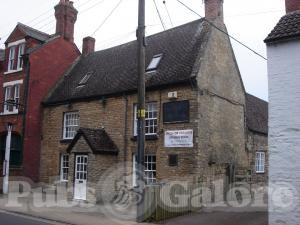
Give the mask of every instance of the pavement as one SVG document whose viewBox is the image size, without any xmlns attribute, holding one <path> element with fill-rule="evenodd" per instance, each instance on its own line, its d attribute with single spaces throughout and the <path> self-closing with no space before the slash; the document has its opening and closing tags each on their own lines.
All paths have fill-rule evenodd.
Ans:
<svg viewBox="0 0 300 225">
<path fill-rule="evenodd" d="M 134 225 L 141 224 L 154 225 L 156 224 L 144 223 L 138 223 L 135 221 L 122 215 L 112 214 L 108 210 L 104 212 L 101 208 L 104 206 L 96 205 L 96 206 L 78 202 L 76 204 L 78 205 L 71 207 L 61 207 L 53 206 L 49 205 L 49 199 L 47 205 L 42 202 L 34 202 L 31 197 L 22 198 L 18 198 L 18 202 L 14 201 L 15 199 L 10 199 L 6 196 L 0 195 L 0 209 L 4 213 L 13 213 L 18 215 L 27 216 L 48 221 L 52 224 L 55 223 L 71 225 Z"/>
<path fill-rule="evenodd" d="M 6 197 L 0 195 L 0 225 L 10 225 L 11 217 L 6 213 L 15 213 L 20 216 L 29 216 L 44 221 L 43 223 L 38 223 L 40 225 L 48 225 L 47 221 L 51 224 L 82 225 L 138 225 L 135 221 L 124 216 L 113 209 L 103 210 L 104 205 L 98 205 L 92 206 L 80 203 L 72 207 L 63 207 L 51 206 L 51 201 L 46 201 L 48 205 L 42 202 L 33 202 L 31 197 L 17 198 L 20 205 L 16 207 L 14 199 L 9 199 Z M 268 225 L 268 215 L 265 208 L 255 209 L 236 209 L 225 207 L 221 207 L 208 210 L 208 209 L 195 213 L 171 219 L 160 223 L 166 225 L 233 225 Z M 33 222 L 27 221 L 29 225 L 34 225 L 37 223 Z M 141 224 L 156 225 L 153 223 L 138 223 Z M 11 223 L 14 225 L 18 225 L 18 217 L 15 223 Z M 24 222 L 19 225 L 25 225 L 26 223 Z M 7 223 L 2 222 L 7 220 Z"/>
</svg>

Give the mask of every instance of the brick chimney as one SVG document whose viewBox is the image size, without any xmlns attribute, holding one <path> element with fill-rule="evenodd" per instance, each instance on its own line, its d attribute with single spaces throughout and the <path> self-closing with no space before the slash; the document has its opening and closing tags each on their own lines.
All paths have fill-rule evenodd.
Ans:
<svg viewBox="0 0 300 225">
<path fill-rule="evenodd" d="M 224 22 L 223 11 L 223 0 L 204 0 L 205 4 L 205 18 L 209 20 L 214 20 L 218 19 L 222 22 Z"/>
<path fill-rule="evenodd" d="M 87 55 L 94 52 L 95 50 L 95 42 L 96 40 L 92 37 L 88 37 L 90 36 L 83 38 L 83 44 L 82 51 L 82 55 L 86 56 Z"/>
<path fill-rule="evenodd" d="M 78 11 L 74 8 L 73 3 L 72 1 L 66 0 L 60 0 L 59 4 L 54 7 L 55 11 L 56 23 L 56 34 L 58 34 L 62 36 L 67 40 L 71 42 L 74 42 L 74 25 L 77 19 L 77 17 Z"/>
<path fill-rule="evenodd" d="M 295 11 L 300 10 L 300 0 L 285 0 L 286 9 L 286 13 L 290 13 Z"/>
</svg>

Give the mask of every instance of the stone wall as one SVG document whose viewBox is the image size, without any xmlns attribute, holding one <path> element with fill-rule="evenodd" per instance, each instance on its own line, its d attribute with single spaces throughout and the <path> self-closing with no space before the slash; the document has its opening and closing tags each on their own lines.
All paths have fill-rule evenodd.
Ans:
<svg viewBox="0 0 300 225">
<path fill-rule="evenodd" d="M 197 78 L 199 90 L 198 94 L 199 110 L 199 142 L 200 144 L 197 159 L 199 163 L 198 168 L 198 172 L 202 170 L 201 166 L 210 160 L 217 164 L 222 165 L 225 167 L 229 164 L 235 164 L 236 166 L 245 167 L 248 165 L 247 156 L 245 149 L 245 139 L 246 135 L 245 122 L 245 91 L 229 38 L 225 34 L 214 28 L 211 32 L 205 54 L 200 60 L 200 70 Z M 219 26 L 224 30 L 227 28 L 220 22 Z"/>
<path fill-rule="evenodd" d="M 249 160 L 251 173 L 251 180 L 253 184 L 262 185 L 267 185 L 268 181 L 269 167 L 269 160 L 268 141 L 268 137 L 266 134 L 262 134 L 249 131 L 248 133 L 247 140 L 247 148 L 249 156 Z M 257 173 L 256 170 L 255 166 L 256 158 L 256 152 L 264 152 L 265 154 L 265 172 L 263 173 Z"/>
<path fill-rule="evenodd" d="M 59 160 L 60 154 L 65 153 L 67 147 L 70 142 L 62 140 L 63 114 L 69 111 L 78 111 L 80 115 L 80 126 L 90 128 L 104 128 L 117 146 L 120 152 L 117 157 L 119 162 L 127 161 L 130 168 L 132 165 L 132 155 L 136 152 L 137 144 L 133 134 L 133 128 L 134 106 L 137 102 L 136 95 L 123 96 L 108 98 L 103 104 L 102 100 L 97 100 L 89 102 L 77 103 L 70 105 L 64 105 L 53 107 L 47 107 L 44 109 L 42 150 L 40 175 L 43 182 L 47 182 L 51 176 L 57 176 L 59 173 Z M 195 154 L 197 151 L 197 117 L 197 92 L 193 91 L 188 84 L 187 86 L 179 86 L 162 90 L 152 91 L 147 93 L 146 101 L 151 102 L 155 101 L 158 105 L 158 136 L 156 140 L 146 140 L 146 154 L 155 154 L 157 158 L 157 178 L 160 180 L 165 180 L 183 178 L 193 173 L 193 165 L 195 162 Z M 190 122 L 186 123 L 164 124 L 162 117 L 162 103 L 170 101 L 167 94 L 172 91 L 178 91 L 178 101 L 183 100 L 190 100 Z M 194 148 L 164 148 L 164 130 L 181 130 L 184 129 L 194 129 Z M 179 159 L 179 163 L 177 167 L 168 167 L 168 154 L 178 154 Z M 125 124 L 127 124 L 126 133 L 125 132 Z M 127 118 L 124 117 L 127 113 Z"/>
</svg>

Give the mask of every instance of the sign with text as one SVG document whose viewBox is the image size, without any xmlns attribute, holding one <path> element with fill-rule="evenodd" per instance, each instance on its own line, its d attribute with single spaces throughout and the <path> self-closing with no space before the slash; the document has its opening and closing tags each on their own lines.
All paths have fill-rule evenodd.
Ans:
<svg viewBox="0 0 300 225">
<path fill-rule="evenodd" d="M 165 131 L 165 147 L 169 147 L 167 148 L 174 147 L 193 147 L 193 130 L 175 130 L 171 131 Z"/>
</svg>

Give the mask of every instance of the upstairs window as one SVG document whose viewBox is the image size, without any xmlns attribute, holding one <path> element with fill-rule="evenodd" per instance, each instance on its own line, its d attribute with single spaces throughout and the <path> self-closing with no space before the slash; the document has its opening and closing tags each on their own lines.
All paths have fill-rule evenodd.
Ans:
<svg viewBox="0 0 300 225">
<path fill-rule="evenodd" d="M 64 114 L 63 134 L 63 139 L 73 139 L 76 134 L 77 131 L 79 127 L 79 113 L 77 112 L 68 112 Z"/>
<path fill-rule="evenodd" d="M 4 110 L 5 114 L 7 112 L 9 112 L 13 110 L 13 105 L 11 104 L 12 98 L 12 86 L 7 86 L 9 87 L 5 87 L 5 95 Z"/>
<path fill-rule="evenodd" d="M 4 109 L 4 113 L 17 113 L 19 108 L 20 100 L 20 84 L 15 84 L 17 85 L 7 86 L 5 88 L 5 98 Z"/>
<path fill-rule="evenodd" d="M 157 104 L 156 102 L 146 103 L 145 121 L 145 134 L 148 135 L 156 135 L 157 133 L 158 118 L 157 117 L 158 113 Z M 137 105 L 135 105 L 134 108 L 134 136 L 137 136 L 137 125 L 138 121 L 137 112 Z"/>
<path fill-rule="evenodd" d="M 256 173 L 265 173 L 265 153 L 263 152 L 256 152 L 256 161 L 255 165 L 256 169 Z"/>
<path fill-rule="evenodd" d="M 14 98 L 15 110 L 19 109 L 20 99 L 20 84 L 18 84 L 14 86 Z"/>
<path fill-rule="evenodd" d="M 152 60 L 151 61 L 146 70 L 146 72 L 149 72 L 157 70 L 159 64 L 162 58 L 162 54 L 157 55 L 153 56 Z"/>
<path fill-rule="evenodd" d="M 18 56 L 17 69 L 22 69 L 23 65 L 22 55 L 24 54 L 25 48 L 25 44 L 21 44 L 20 46 L 19 44 L 18 52 Z"/>
<path fill-rule="evenodd" d="M 8 68 L 9 72 L 11 70 L 14 70 L 15 66 L 15 54 L 16 48 L 17 47 L 13 46 L 11 48 L 10 46 L 9 53 Z"/>
</svg>

